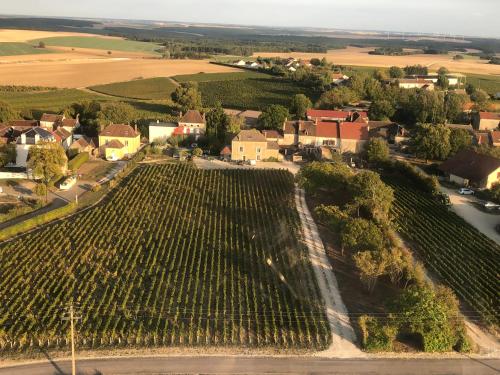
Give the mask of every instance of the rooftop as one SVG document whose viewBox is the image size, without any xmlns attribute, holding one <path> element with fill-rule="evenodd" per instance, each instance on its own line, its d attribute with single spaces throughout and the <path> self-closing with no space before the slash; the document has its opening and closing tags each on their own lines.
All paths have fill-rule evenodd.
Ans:
<svg viewBox="0 0 500 375">
<path fill-rule="evenodd" d="M 98 135 L 101 136 L 111 137 L 124 138 L 134 138 L 140 135 L 139 134 L 139 133 L 135 131 L 135 130 L 132 126 L 124 124 L 112 124 L 108 126 Z"/>
<path fill-rule="evenodd" d="M 195 123 L 200 124 L 205 123 L 205 121 L 203 117 L 199 111 L 197 110 L 188 110 L 183 116 L 181 112 L 181 116 L 179 122 L 184 123 Z"/>
<path fill-rule="evenodd" d="M 480 154 L 471 150 L 463 150 L 444 162 L 439 167 L 439 169 L 446 173 L 452 174 L 474 182 L 480 182 L 497 170 L 500 166 L 500 159 L 487 155 Z"/>
</svg>

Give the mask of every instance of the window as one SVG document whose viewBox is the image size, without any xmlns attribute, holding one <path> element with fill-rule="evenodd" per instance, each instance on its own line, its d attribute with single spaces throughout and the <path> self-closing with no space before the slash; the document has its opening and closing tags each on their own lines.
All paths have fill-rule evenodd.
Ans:
<svg viewBox="0 0 500 375">
<path fill-rule="evenodd" d="M 244 152 L 244 147 L 240 146 L 239 149 L 240 152 Z"/>
<path fill-rule="evenodd" d="M 256 148 L 256 152 L 257 154 L 261 153 L 261 148 L 259 147 Z"/>
<path fill-rule="evenodd" d="M 260 161 L 261 160 L 261 156 L 259 155 L 258 155 L 255 157 L 257 158 L 255 159 Z"/>
<path fill-rule="evenodd" d="M 125 146 L 128 146 L 128 140 L 125 141 Z"/>
</svg>

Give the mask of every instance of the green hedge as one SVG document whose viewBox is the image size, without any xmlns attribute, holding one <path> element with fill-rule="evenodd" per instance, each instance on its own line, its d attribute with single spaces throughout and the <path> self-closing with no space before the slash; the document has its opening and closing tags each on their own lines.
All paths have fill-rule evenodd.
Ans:
<svg viewBox="0 0 500 375">
<path fill-rule="evenodd" d="M 82 152 L 77 155 L 72 159 L 68 162 L 68 169 L 75 171 L 80 168 L 83 164 L 89 160 L 89 153 L 87 152 Z"/>
<path fill-rule="evenodd" d="M 0 231 L 0 241 L 3 241 L 9 238 L 30 230 L 40 225 L 45 224 L 51 221 L 65 216 L 75 211 L 77 207 L 76 203 L 71 203 L 67 205 L 37 216 L 1 230 Z"/>
</svg>

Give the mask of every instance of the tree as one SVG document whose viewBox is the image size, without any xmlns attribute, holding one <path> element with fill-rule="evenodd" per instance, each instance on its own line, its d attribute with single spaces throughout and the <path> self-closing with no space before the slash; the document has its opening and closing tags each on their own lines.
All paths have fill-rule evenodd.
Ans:
<svg viewBox="0 0 500 375">
<path fill-rule="evenodd" d="M 387 80 L 388 76 L 386 71 L 381 69 L 377 69 L 373 74 L 373 78 L 379 81 L 383 81 Z"/>
<path fill-rule="evenodd" d="M 440 67 L 437 72 L 438 75 L 442 75 L 447 76 L 445 75 L 449 74 L 449 70 L 445 67 Z"/>
<path fill-rule="evenodd" d="M 171 95 L 172 100 L 179 105 L 182 111 L 186 111 L 191 109 L 195 109 L 199 110 L 202 106 L 201 94 L 199 93 L 197 84 L 193 82 L 186 82 L 177 87 L 175 91 Z"/>
<path fill-rule="evenodd" d="M 229 125 L 227 131 L 228 135 L 231 136 L 237 135 L 240 131 L 245 125 L 245 121 L 244 117 L 238 116 L 229 116 Z"/>
<path fill-rule="evenodd" d="M 201 157 L 203 153 L 203 150 L 200 148 L 194 148 L 192 152 L 192 156 L 197 157 Z"/>
<path fill-rule="evenodd" d="M 365 97 L 366 94 L 365 85 L 366 80 L 370 78 L 365 73 L 359 72 L 355 72 L 349 79 L 348 83 L 350 88 L 355 92 L 357 96 L 361 98 Z"/>
<path fill-rule="evenodd" d="M 471 99 L 474 103 L 474 108 L 479 111 L 483 111 L 488 110 L 488 109 L 490 105 L 490 98 L 488 94 L 484 91 L 479 89 L 476 89 L 470 96 Z"/>
<path fill-rule="evenodd" d="M 416 92 L 412 92 L 409 98 L 408 106 L 414 123 L 442 123 L 445 121 L 444 96 L 442 92 L 434 91 L 419 90 Z"/>
<path fill-rule="evenodd" d="M 388 160 L 389 156 L 389 147 L 387 143 L 384 139 L 380 138 L 371 138 L 368 143 L 366 147 L 366 154 L 367 158 L 370 163 L 378 163 L 383 162 Z"/>
<path fill-rule="evenodd" d="M 395 113 L 395 109 L 391 102 L 385 99 L 377 99 L 372 101 L 369 110 L 369 118 L 373 120 L 386 120 L 391 118 Z"/>
<path fill-rule="evenodd" d="M 101 104 L 97 101 L 93 100 L 94 101 L 83 101 L 78 103 L 74 103 L 67 107 L 63 112 L 66 117 L 74 118 L 79 117 L 79 121 L 81 128 L 82 133 L 92 137 L 96 136 L 98 133 L 99 124 L 98 117 L 100 112 L 102 108 Z"/>
<path fill-rule="evenodd" d="M 62 176 L 64 170 L 67 162 L 67 158 L 63 148 L 59 143 L 51 142 L 41 142 L 36 145 L 32 146 L 29 151 L 28 164 L 28 168 L 32 170 L 33 177 L 40 179 L 47 189 L 49 185 Z M 46 202 L 47 200 L 47 194 L 46 196 Z"/>
<path fill-rule="evenodd" d="M 217 138 L 221 142 L 223 142 L 226 136 L 226 133 L 229 127 L 229 117 L 225 113 L 220 102 L 217 102 L 215 106 L 207 113 L 206 118 L 206 126 L 207 136 Z"/>
<path fill-rule="evenodd" d="M 352 102 L 359 100 L 357 94 L 351 89 L 347 87 L 343 86 L 341 87 L 337 87 L 322 94 L 316 106 L 321 109 L 335 109 L 347 105 Z"/>
<path fill-rule="evenodd" d="M 441 73 L 438 77 L 436 85 L 442 89 L 447 89 L 449 86 L 449 81 L 446 75 L 441 75 Z"/>
<path fill-rule="evenodd" d="M 334 205 L 327 206 L 325 205 L 320 205 L 315 208 L 315 212 L 321 222 L 328 226 L 328 228 L 334 232 L 339 232 L 342 228 L 345 222 L 347 222 L 349 218 L 349 215 L 339 207 Z"/>
<path fill-rule="evenodd" d="M 374 222 L 361 218 L 354 218 L 346 223 L 342 229 L 340 237 L 342 246 L 342 254 L 345 248 L 346 248 L 353 252 L 368 250 L 373 251 L 378 251 L 383 248 L 384 242 L 382 232 Z"/>
<path fill-rule="evenodd" d="M 105 104 L 105 105 L 98 114 L 97 117 L 100 128 L 102 129 L 112 123 L 116 124 L 129 123 L 134 120 L 135 116 L 135 110 L 130 104 L 122 102 L 113 102 Z"/>
<path fill-rule="evenodd" d="M 345 163 L 341 162 L 326 163 L 324 162 L 313 162 L 302 167 L 297 175 L 297 180 L 300 186 L 310 193 L 314 193 L 321 189 L 326 189 L 332 191 L 343 188 L 352 174 L 351 170 Z"/>
<path fill-rule="evenodd" d="M 296 94 L 292 99 L 290 106 L 290 113 L 296 116 L 295 117 L 295 118 L 300 119 L 305 119 L 307 110 L 312 107 L 312 103 L 308 97 L 303 94 Z"/>
<path fill-rule="evenodd" d="M 465 90 L 468 95 L 472 95 L 476 90 L 475 86 L 473 84 L 469 83 L 468 82 L 465 86 Z"/>
<path fill-rule="evenodd" d="M 376 220 L 380 223 L 384 223 L 388 221 L 389 211 L 394 200 L 394 193 L 392 188 L 383 183 L 378 174 L 372 171 L 362 171 L 355 175 L 350 181 L 349 188 L 354 198 L 353 207 L 357 209 L 359 215 L 359 210 L 363 208 Z"/>
<path fill-rule="evenodd" d="M 42 49 L 46 48 L 46 46 L 45 42 L 41 41 L 38 43 L 38 48 Z"/>
<path fill-rule="evenodd" d="M 4 144 L 0 145 L 0 167 L 4 167 L 6 165 L 10 163 L 15 163 L 17 154 L 16 148 L 15 144 L 9 143 L 11 144 Z"/>
<path fill-rule="evenodd" d="M 321 65 L 321 63 L 320 59 L 316 58 L 312 58 L 310 61 L 311 65 L 316 66 L 316 67 Z"/>
<path fill-rule="evenodd" d="M 34 191 L 35 194 L 40 197 L 47 197 L 47 188 L 45 184 L 41 183 L 37 183 L 35 186 Z M 47 198 L 46 199 L 47 201 Z"/>
<path fill-rule="evenodd" d="M 365 284 L 367 288 L 370 293 L 372 292 L 376 284 L 377 279 L 381 276 L 386 272 L 387 265 L 386 258 L 383 256 L 381 251 L 361 251 L 354 255 L 353 257 L 356 267 L 360 273 L 360 277 L 361 281 Z"/>
<path fill-rule="evenodd" d="M 421 124 L 416 129 L 413 139 L 416 155 L 427 160 L 443 160 L 447 158 L 451 151 L 450 138 L 450 129 L 443 125 Z"/>
<path fill-rule="evenodd" d="M 445 114 L 448 121 L 453 122 L 459 122 L 461 119 L 463 113 L 463 109 L 465 104 L 468 100 L 467 95 L 454 93 L 455 92 L 448 92 L 444 98 L 444 104 Z"/>
<path fill-rule="evenodd" d="M 3 123 L 18 119 L 20 115 L 18 111 L 13 108 L 10 104 L 6 102 L 0 101 L 0 123 Z"/>
<path fill-rule="evenodd" d="M 428 75 L 428 68 L 424 66 L 420 65 L 413 65 L 411 66 L 407 66 L 404 68 L 403 69 L 406 75 Z"/>
<path fill-rule="evenodd" d="M 454 155 L 459 151 L 467 148 L 471 146 L 472 142 L 472 138 L 468 130 L 464 129 L 459 129 L 455 128 L 451 130 L 449 138 L 450 146 L 450 155 Z"/>
<path fill-rule="evenodd" d="M 271 105 L 264 109 L 264 110 L 258 119 L 258 124 L 261 129 L 271 129 L 278 130 L 282 129 L 285 121 L 290 116 L 287 108 L 280 105 Z"/>
<path fill-rule="evenodd" d="M 391 66 L 389 69 L 389 76 L 392 78 L 398 79 L 399 78 L 403 78 L 405 74 L 403 70 L 400 67 L 396 66 Z"/>
<path fill-rule="evenodd" d="M 404 290 L 402 294 L 393 302 L 393 309 L 399 313 L 395 318 L 397 325 L 402 332 L 416 334 L 421 337 L 424 351 L 429 352 L 440 352 L 451 351 L 457 340 L 457 328 L 463 325 L 456 318 L 460 316 L 458 308 L 458 303 L 451 291 L 440 288 L 436 291 L 429 285 L 422 285 L 420 286 L 412 286 Z"/>
</svg>

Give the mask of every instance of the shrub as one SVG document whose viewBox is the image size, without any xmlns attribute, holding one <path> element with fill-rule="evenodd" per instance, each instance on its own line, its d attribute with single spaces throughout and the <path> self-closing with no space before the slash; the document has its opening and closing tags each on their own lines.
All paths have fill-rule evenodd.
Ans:
<svg viewBox="0 0 500 375">
<path fill-rule="evenodd" d="M 393 343 L 395 339 L 397 331 L 396 327 L 389 324 L 381 324 L 377 318 L 371 316 L 363 315 L 357 320 L 362 334 L 362 342 L 363 348 L 369 351 L 393 351 Z"/>
<path fill-rule="evenodd" d="M 79 169 L 83 164 L 89 160 L 89 153 L 87 152 L 82 152 L 77 155 L 72 159 L 68 162 L 68 169 L 75 171 Z"/>
<path fill-rule="evenodd" d="M 198 157 L 202 156 L 203 152 L 201 148 L 195 148 L 192 152 L 192 154 L 193 156 Z"/>
<path fill-rule="evenodd" d="M 439 191 L 439 182 L 435 176 L 428 176 L 423 173 L 419 171 L 413 166 L 405 161 L 401 161 L 397 160 L 392 164 L 395 169 L 406 177 L 410 179 L 418 188 L 427 192 L 433 195 L 437 194 Z"/>
</svg>

